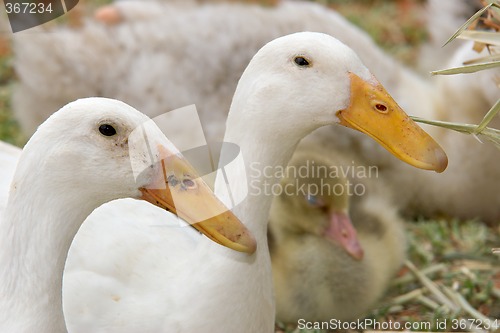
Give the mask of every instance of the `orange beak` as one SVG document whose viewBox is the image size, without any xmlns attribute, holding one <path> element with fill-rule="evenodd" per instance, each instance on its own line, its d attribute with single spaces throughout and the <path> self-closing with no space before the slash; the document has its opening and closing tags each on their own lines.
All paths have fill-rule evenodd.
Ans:
<svg viewBox="0 0 500 333">
<path fill-rule="evenodd" d="M 181 154 L 166 154 L 165 149 L 160 147 L 161 157 L 168 156 L 161 160 L 154 181 L 146 187 L 141 188 L 142 195 L 141 199 L 145 200 L 157 206 L 167 210 L 177 215 L 196 229 L 214 241 L 234 250 L 251 254 L 256 251 L 256 241 L 251 233 L 227 207 L 220 201 L 187 160 Z"/>
<path fill-rule="evenodd" d="M 398 158 L 407 163 L 418 168 L 442 172 L 446 169 L 448 162 L 447 156 L 441 147 L 404 112 L 379 82 L 373 83 L 367 82 L 353 73 L 349 73 L 351 80 L 351 102 L 348 108 L 337 112 L 337 116 L 340 120 L 340 124 L 367 134 Z"/>
</svg>

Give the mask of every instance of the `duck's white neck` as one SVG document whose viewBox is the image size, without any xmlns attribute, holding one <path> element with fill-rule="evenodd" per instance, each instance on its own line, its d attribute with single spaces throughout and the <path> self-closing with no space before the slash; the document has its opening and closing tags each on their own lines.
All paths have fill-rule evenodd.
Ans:
<svg viewBox="0 0 500 333">
<path fill-rule="evenodd" d="M 267 224 L 268 216 L 273 197 L 273 188 L 276 192 L 276 187 L 280 179 L 278 171 L 286 166 L 292 155 L 299 140 L 283 138 L 271 138 L 265 133 L 261 133 L 255 132 L 251 133 L 235 132 L 231 131 L 225 138 L 225 142 L 232 142 L 238 144 L 244 163 L 245 168 L 236 170 L 235 172 L 243 173 L 236 176 L 234 175 L 227 176 L 232 182 L 246 182 L 248 193 L 246 197 L 242 203 L 235 207 L 235 213 L 243 219 L 243 223 L 245 223 L 256 237 L 258 242 L 267 244 Z M 231 184 L 239 187 L 240 184 Z"/>
<path fill-rule="evenodd" d="M 92 199 L 88 199 L 77 183 L 64 186 L 48 173 L 43 171 L 43 166 L 40 165 L 22 169 L 26 164 L 23 155 L 13 182 L 5 216 L 0 223 L 0 332 L 66 332 L 62 306 L 62 278 L 66 257 L 71 243 L 81 224 L 96 206 Z"/>
<path fill-rule="evenodd" d="M 237 188 L 246 183 L 249 192 L 244 200 L 233 209 L 235 213 L 254 235 L 257 241 L 257 252 L 251 256 L 229 250 L 209 241 L 205 242 L 203 250 L 205 261 L 210 262 L 207 266 L 212 272 L 217 270 L 217 275 L 199 272 L 202 276 L 212 276 L 216 279 L 210 279 L 210 286 L 204 289 L 205 297 L 212 299 L 218 306 L 208 310 L 205 308 L 195 313 L 203 313 L 207 318 L 203 323 L 212 322 L 214 326 L 199 328 L 207 331 L 272 332 L 274 328 L 274 314 L 275 310 L 270 258 L 268 249 L 267 236 L 268 215 L 272 201 L 272 196 L 263 194 L 264 186 L 271 186 L 280 180 L 274 177 L 265 177 L 264 168 L 280 166 L 286 166 L 298 142 L 307 133 L 294 133 L 290 136 L 284 133 L 277 133 L 264 126 L 256 119 L 246 119 L 239 113 L 233 116 L 230 114 L 227 121 L 227 131 L 224 141 L 238 144 L 246 167 L 226 170 L 230 186 Z M 219 176 L 216 181 L 216 194 L 221 195 L 220 189 L 226 187 L 223 178 Z M 199 327 L 189 327 L 186 331 L 197 329 Z M 239 319 L 228 321 L 226 317 Z M 223 201 L 227 202 L 222 194 Z"/>
<path fill-rule="evenodd" d="M 272 201 L 272 196 L 269 190 L 280 181 L 276 174 L 277 169 L 286 167 L 299 141 L 315 129 L 323 125 L 312 118 L 299 124 L 295 116 L 289 115 L 279 118 L 274 115 L 281 113 L 282 105 L 276 105 L 270 102 L 264 103 L 269 96 L 267 87 L 256 83 L 243 85 L 240 83 L 236 91 L 226 125 L 226 134 L 223 142 L 230 142 L 239 146 L 246 170 L 238 169 L 234 172 L 245 173 L 233 177 L 233 182 L 242 182 L 246 179 L 248 195 L 242 203 L 236 207 L 235 212 L 244 219 L 243 221 L 255 235 L 259 243 L 267 243 L 267 223 L 268 215 Z M 247 74 L 248 68 L 242 77 L 241 82 Z M 216 184 L 220 184 L 219 178 Z M 232 185 L 238 187 L 238 183 Z"/>
</svg>

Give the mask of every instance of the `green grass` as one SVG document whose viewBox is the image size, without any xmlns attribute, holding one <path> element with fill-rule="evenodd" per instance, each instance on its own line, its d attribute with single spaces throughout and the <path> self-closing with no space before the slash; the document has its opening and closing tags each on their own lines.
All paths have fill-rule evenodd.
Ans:
<svg viewBox="0 0 500 333">
<path fill-rule="evenodd" d="M 368 0 L 354 1 L 328 0 L 330 1 L 319 1 L 325 3 L 331 7 L 338 11 L 353 23 L 361 28 L 369 34 L 374 40 L 379 45 L 386 51 L 405 63 L 409 65 L 415 65 L 417 60 L 417 54 L 416 49 L 427 37 L 423 15 L 423 10 L 422 1 L 415 0 L 401 1 Z"/>
<path fill-rule="evenodd" d="M 404 306 L 399 310 L 404 312 L 408 318 L 416 320 L 428 320 L 432 318 L 448 319 L 449 324 L 453 318 L 475 318 L 479 315 L 473 314 L 463 302 L 462 297 L 468 302 L 471 308 L 480 310 L 482 314 L 491 318 L 500 318 L 500 258 L 492 253 L 492 248 L 497 247 L 500 243 L 497 230 L 490 228 L 483 223 L 475 220 L 466 221 L 437 219 L 439 220 L 421 220 L 407 224 L 410 243 L 409 254 L 410 261 L 421 271 L 435 267 L 432 274 L 426 275 L 428 279 L 414 278 L 415 274 L 409 270 L 394 282 L 393 296 L 387 300 L 388 304 L 398 295 L 406 294 L 423 287 L 422 297 L 410 298 L 406 303 L 398 304 Z M 434 308 L 425 302 L 428 298 L 440 306 Z M 435 292 L 427 284 L 432 284 L 439 292 Z"/>
<path fill-rule="evenodd" d="M 12 113 L 11 108 L 11 102 L 10 98 L 15 78 L 14 72 L 12 68 L 12 58 L 10 54 L 0 56 L 0 140 L 5 141 L 18 146 L 22 146 L 26 141 L 26 139 L 20 130 L 19 126 Z"/>
</svg>

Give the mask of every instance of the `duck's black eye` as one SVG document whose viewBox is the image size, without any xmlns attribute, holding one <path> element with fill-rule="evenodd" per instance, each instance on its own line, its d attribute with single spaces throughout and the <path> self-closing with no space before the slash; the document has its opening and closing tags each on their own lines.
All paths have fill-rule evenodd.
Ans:
<svg viewBox="0 0 500 333">
<path fill-rule="evenodd" d="M 304 67 L 310 66 L 310 65 L 309 61 L 305 58 L 300 56 L 298 56 L 294 58 L 294 62 L 299 66 Z"/>
<path fill-rule="evenodd" d="M 114 127 L 108 124 L 101 124 L 99 128 L 100 133 L 105 136 L 112 136 L 116 134 L 116 131 Z"/>
</svg>

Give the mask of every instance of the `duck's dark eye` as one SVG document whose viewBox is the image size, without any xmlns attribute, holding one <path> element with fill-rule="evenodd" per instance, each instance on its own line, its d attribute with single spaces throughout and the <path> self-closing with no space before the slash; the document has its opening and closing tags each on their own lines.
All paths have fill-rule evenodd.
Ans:
<svg viewBox="0 0 500 333">
<path fill-rule="evenodd" d="M 114 127 L 108 124 L 101 124 L 99 128 L 100 133 L 105 136 L 112 136 L 116 134 L 116 131 Z"/>
<path fill-rule="evenodd" d="M 294 58 L 294 62 L 299 66 L 304 67 L 310 66 L 310 65 L 309 61 L 305 58 L 300 56 Z"/>
</svg>

